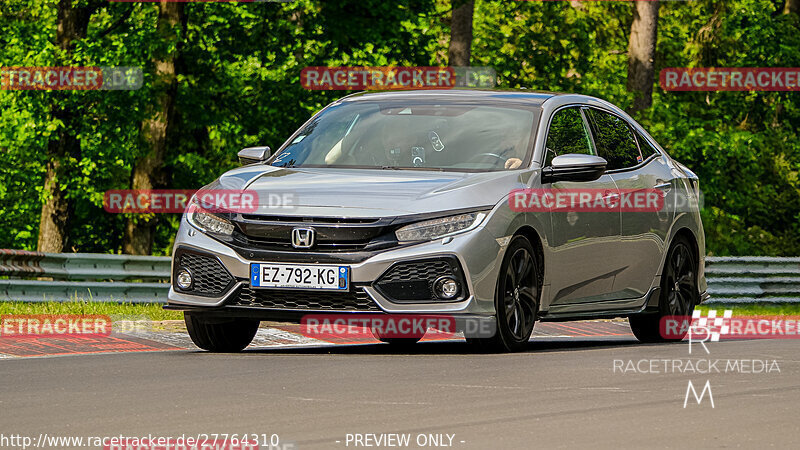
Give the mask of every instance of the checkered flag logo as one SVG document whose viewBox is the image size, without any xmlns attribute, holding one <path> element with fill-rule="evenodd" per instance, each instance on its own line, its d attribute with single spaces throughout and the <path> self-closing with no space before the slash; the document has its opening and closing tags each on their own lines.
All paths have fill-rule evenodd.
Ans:
<svg viewBox="0 0 800 450">
<path fill-rule="evenodd" d="M 702 316 L 700 310 L 694 310 L 692 317 L 693 321 L 691 326 L 695 327 L 700 327 L 709 330 L 710 337 L 710 341 L 714 342 L 718 342 L 721 335 L 726 335 L 730 333 L 730 320 L 732 316 L 732 310 L 725 310 L 722 317 L 717 317 L 717 310 L 709 310 L 707 316 Z"/>
</svg>

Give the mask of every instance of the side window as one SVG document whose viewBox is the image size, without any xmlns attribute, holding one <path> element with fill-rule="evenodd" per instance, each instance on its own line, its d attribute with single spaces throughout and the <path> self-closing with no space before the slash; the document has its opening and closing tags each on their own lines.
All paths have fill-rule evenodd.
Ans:
<svg viewBox="0 0 800 450">
<path fill-rule="evenodd" d="M 643 161 L 631 129 L 624 120 L 611 114 L 594 109 L 587 109 L 596 130 L 595 139 L 599 155 L 608 161 L 608 170 L 620 169 L 634 166 Z"/>
<path fill-rule="evenodd" d="M 642 154 L 643 159 L 647 159 L 651 156 L 657 153 L 657 151 L 643 135 L 637 131 L 636 132 L 637 139 L 639 143 L 639 147 Z"/>
<path fill-rule="evenodd" d="M 579 107 L 572 107 L 557 111 L 553 117 L 549 128 L 546 143 L 545 167 L 549 165 L 555 156 L 572 153 L 583 154 L 595 154 L 587 128 L 580 111 Z"/>
</svg>

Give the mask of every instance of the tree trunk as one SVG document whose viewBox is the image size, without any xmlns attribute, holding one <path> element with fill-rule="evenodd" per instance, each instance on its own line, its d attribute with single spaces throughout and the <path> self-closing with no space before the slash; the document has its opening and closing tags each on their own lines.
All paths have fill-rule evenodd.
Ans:
<svg viewBox="0 0 800 450">
<path fill-rule="evenodd" d="M 652 91 L 654 80 L 654 60 L 656 47 L 658 15 L 660 3 L 656 1 L 636 1 L 634 5 L 634 14 L 629 41 L 627 87 L 628 91 L 634 93 L 634 100 L 632 112 L 637 112 L 652 106 Z"/>
<path fill-rule="evenodd" d="M 789 14 L 793 13 L 796 14 L 800 14 L 800 0 L 786 0 L 783 13 L 785 14 Z"/>
<path fill-rule="evenodd" d="M 133 166 L 131 185 L 132 189 L 147 190 L 163 187 L 165 183 L 164 165 L 167 145 L 170 133 L 174 126 L 173 121 L 174 104 L 177 90 L 175 61 L 176 54 L 155 55 L 153 62 L 156 70 L 151 116 L 142 122 L 140 133 L 140 143 L 144 155 Z M 154 218 L 132 217 L 127 220 L 124 236 L 123 253 L 141 255 L 151 254 L 157 220 Z M 174 41 L 178 39 L 178 31 L 184 27 L 184 3 L 160 2 L 157 30 L 161 39 Z"/>
<path fill-rule="evenodd" d="M 474 0 L 452 0 L 452 12 L 450 40 L 448 52 L 448 60 L 450 66 L 469 66 L 471 57 L 471 47 L 473 36 L 472 28 L 474 7 Z"/>
<path fill-rule="evenodd" d="M 67 249 L 68 225 L 71 218 L 73 207 L 72 201 L 67 197 L 63 183 L 69 178 L 70 168 L 69 158 L 78 158 L 80 154 L 80 141 L 77 136 L 79 132 L 80 120 L 66 102 L 69 94 L 61 92 L 50 92 L 54 100 L 51 107 L 51 113 L 53 118 L 62 122 L 63 126 L 59 127 L 48 143 L 46 151 L 47 160 L 43 194 L 43 201 L 40 219 L 37 249 L 44 252 L 61 252 Z M 56 45 L 65 53 L 65 60 L 71 52 L 75 42 L 86 37 L 88 26 L 94 7 L 90 6 L 72 7 L 72 0 L 59 0 L 57 7 Z"/>
</svg>

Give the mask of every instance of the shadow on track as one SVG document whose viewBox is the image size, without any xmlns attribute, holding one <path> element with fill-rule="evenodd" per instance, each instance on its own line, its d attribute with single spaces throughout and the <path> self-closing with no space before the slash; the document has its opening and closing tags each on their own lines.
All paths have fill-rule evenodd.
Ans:
<svg viewBox="0 0 800 450">
<path fill-rule="evenodd" d="M 483 355 L 503 354 L 481 351 L 475 348 L 463 341 L 434 341 L 422 342 L 409 347 L 396 347 L 388 344 L 378 343 L 339 345 L 335 346 L 301 347 L 290 348 L 274 347 L 250 348 L 245 350 L 242 354 L 295 354 L 299 355 L 318 354 L 345 355 Z M 632 337 L 595 337 L 591 338 L 545 339 L 533 339 L 526 350 L 515 354 L 530 354 L 567 351 L 574 351 L 578 352 L 595 349 L 638 347 L 647 347 L 655 345 L 676 345 L 675 343 L 657 344 L 642 344 Z"/>
</svg>

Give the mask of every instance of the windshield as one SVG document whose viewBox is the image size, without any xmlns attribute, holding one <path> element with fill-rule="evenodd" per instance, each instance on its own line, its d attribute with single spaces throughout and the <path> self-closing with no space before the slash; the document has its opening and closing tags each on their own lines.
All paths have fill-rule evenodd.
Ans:
<svg viewBox="0 0 800 450">
<path fill-rule="evenodd" d="M 470 104 L 442 104 L 411 102 L 376 102 L 361 101 L 345 103 L 328 108 L 309 122 L 276 156 L 271 165 L 282 167 L 338 167 L 470 171 L 513 170 L 527 164 L 530 145 L 533 136 L 536 113 L 528 109 Z"/>
</svg>

